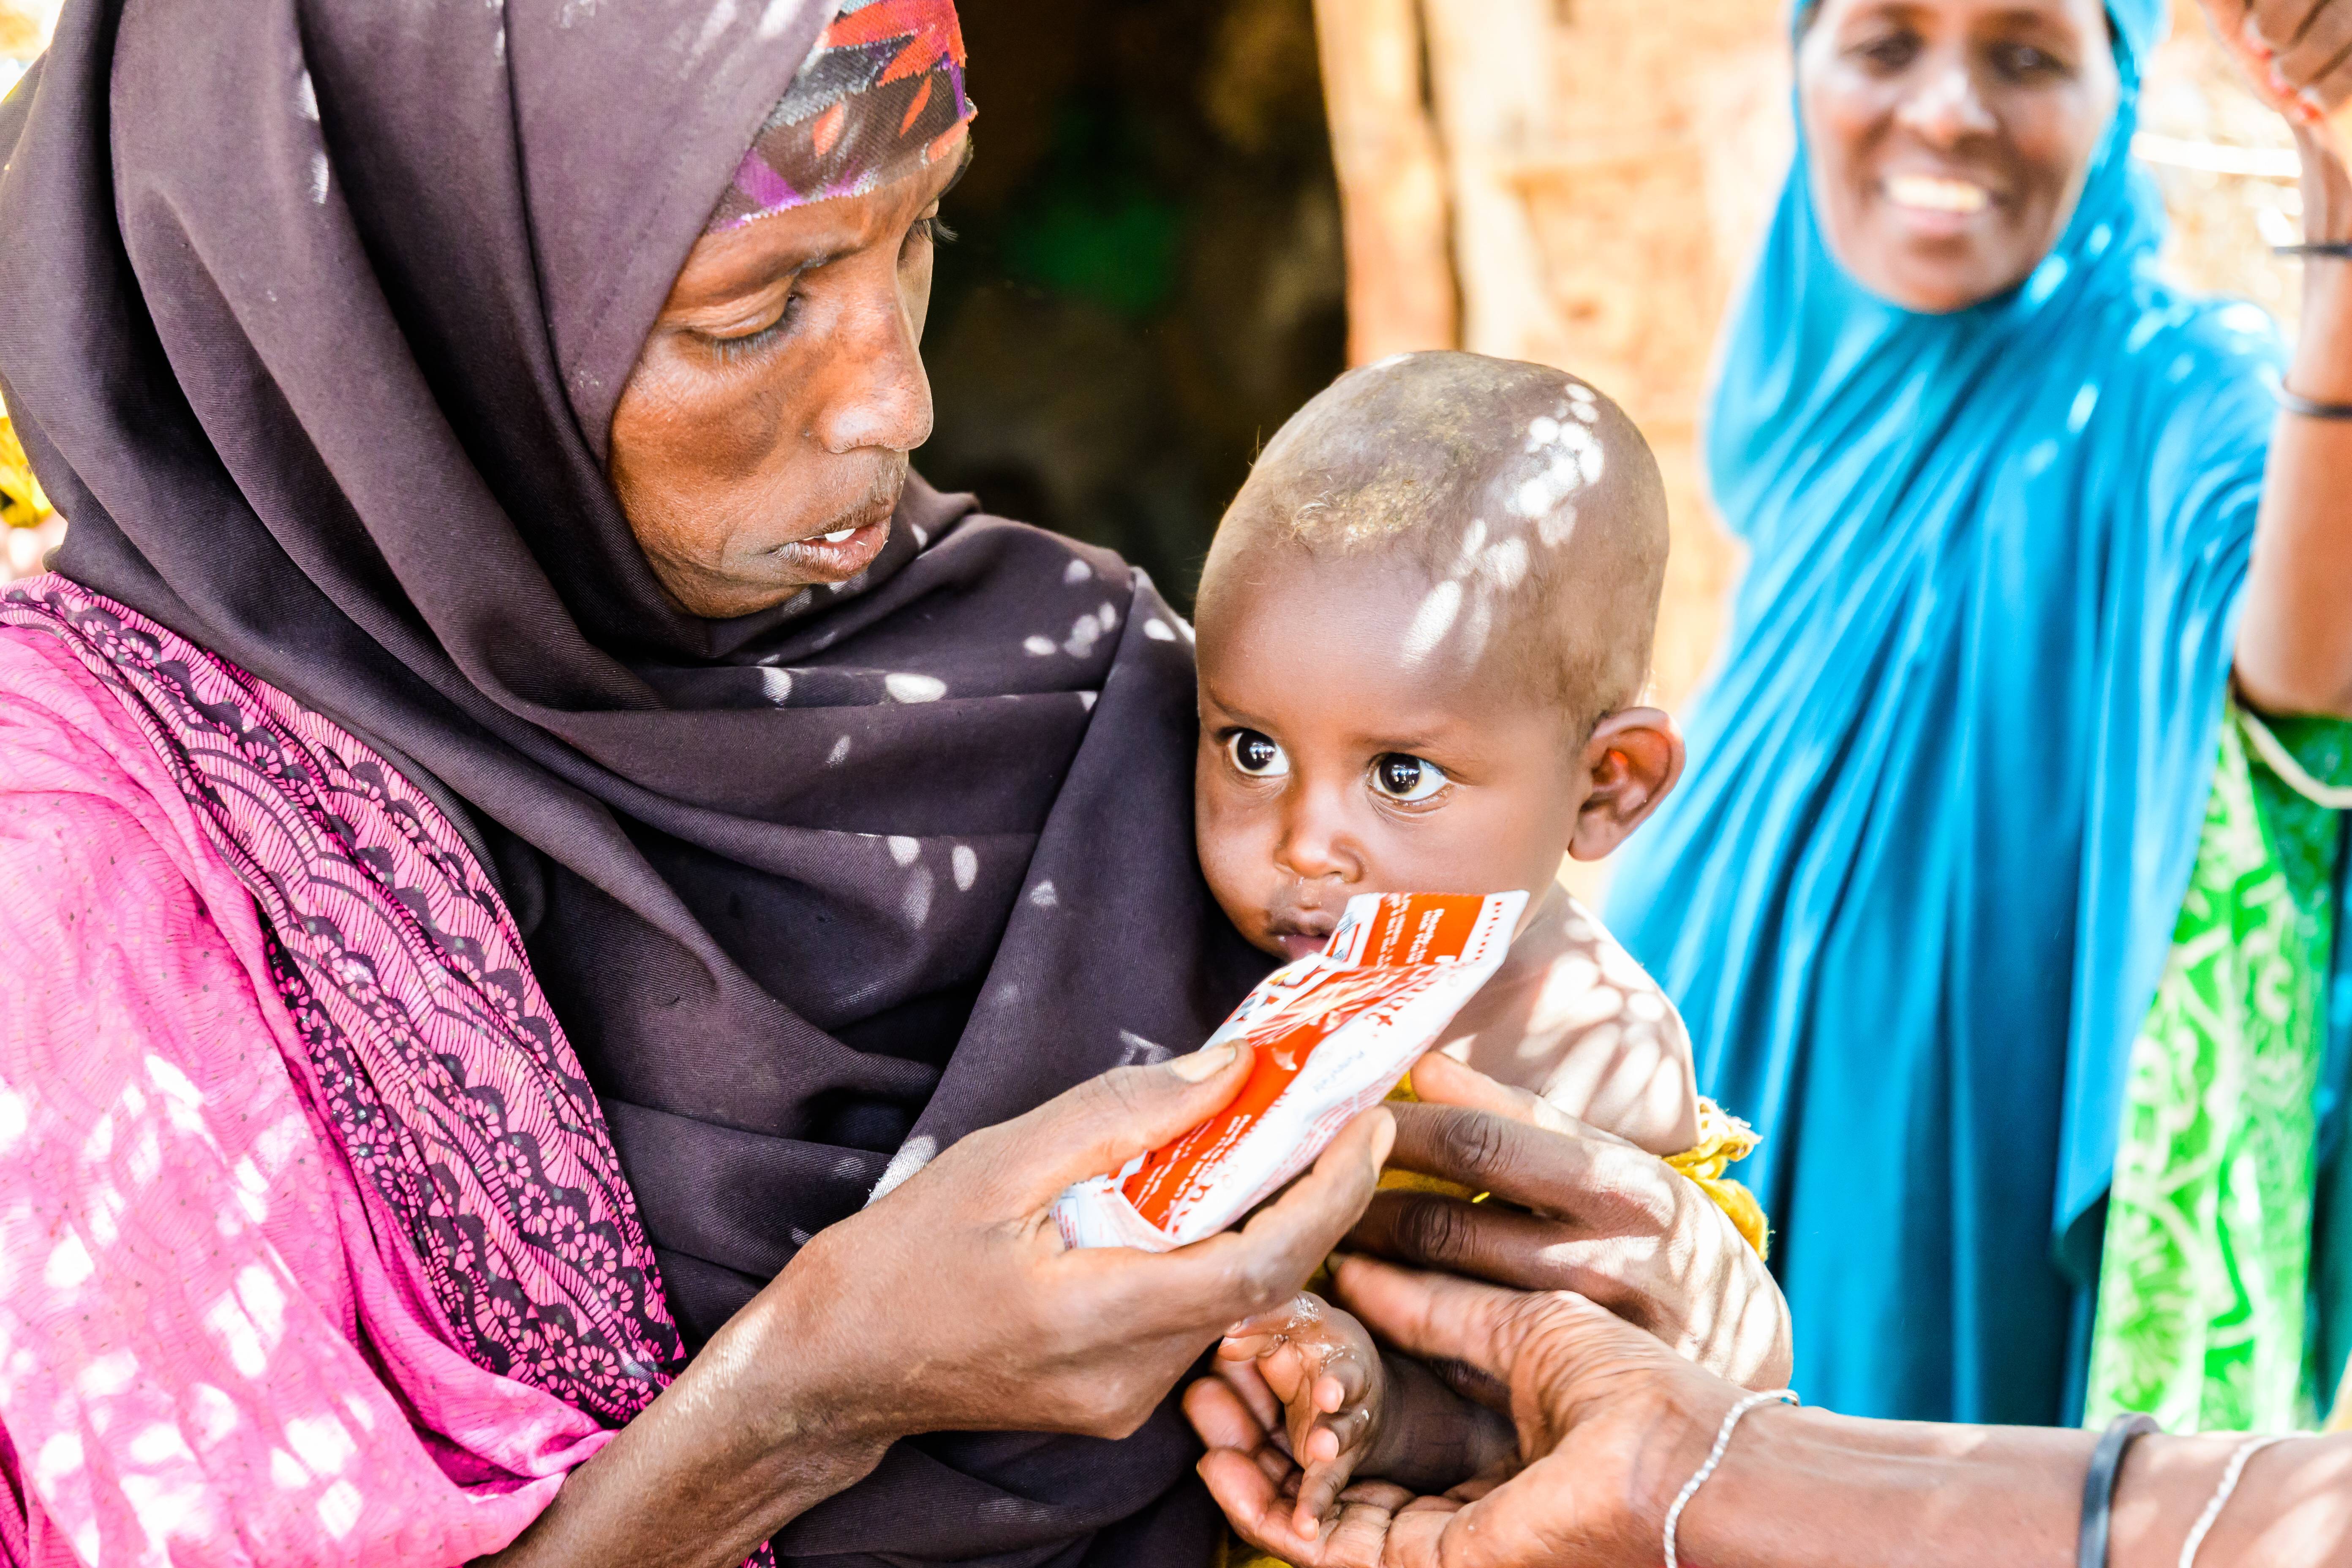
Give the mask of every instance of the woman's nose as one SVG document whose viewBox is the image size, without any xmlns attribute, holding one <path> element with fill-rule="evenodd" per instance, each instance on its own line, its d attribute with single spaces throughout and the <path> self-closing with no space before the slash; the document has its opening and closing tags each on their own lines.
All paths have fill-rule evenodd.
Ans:
<svg viewBox="0 0 2352 1568">
<path fill-rule="evenodd" d="M 859 301 L 843 315 L 840 350 L 832 357 L 840 379 L 835 394 L 824 401 L 814 434 L 827 450 L 839 454 L 869 447 L 908 453 L 929 439 L 934 409 L 928 377 L 920 357 L 919 317 L 910 310 L 899 289 L 889 286 Z"/>
<path fill-rule="evenodd" d="M 1998 130 L 1998 121 L 1980 91 L 1976 75 L 1965 60 L 1950 60 L 1925 73 L 1897 109 L 1897 122 L 1937 147 L 1951 147 L 1969 138 L 1989 134 Z"/>
</svg>

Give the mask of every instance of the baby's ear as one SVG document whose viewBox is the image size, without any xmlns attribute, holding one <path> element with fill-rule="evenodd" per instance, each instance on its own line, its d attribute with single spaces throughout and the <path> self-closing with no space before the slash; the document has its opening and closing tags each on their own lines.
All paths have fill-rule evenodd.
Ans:
<svg viewBox="0 0 2352 1568">
<path fill-rule="evenodd" d="M 1573 858 L 1594 861 L 1611 853 L 1652 813 L 1678 780 L 1685 763 L 1685 743 L 1671 716 L 1659 709 L 1643 707 L 1618 710 L 1604 717 L 1596 726 L 1580 760 L 1591 780 L 1590 791 L 1573 827 L 1568 851 Z"/>
</svg>

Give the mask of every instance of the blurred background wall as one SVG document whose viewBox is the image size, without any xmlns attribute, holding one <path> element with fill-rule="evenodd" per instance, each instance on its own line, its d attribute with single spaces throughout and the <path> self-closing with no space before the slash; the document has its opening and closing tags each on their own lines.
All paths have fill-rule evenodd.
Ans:
<svg viewBox="0 0 2352 1568">
<path fill-rule="evenodd" d="M 1408 348 L 1450 346 L 1549 361 L 1582 374 L 1624 404 L 1650 435 L 1667 475 L 1676 532 L 1655 674 L 1659 700 L 1678 703 L 1705 673 L 1738 556 L 1710 512 L 1697 458 L 1698 424 L 1717 330 L 1779 189 L 1791 145 L 1783 0 L 962 0 L 981 153 L 947 209 L 961 237 L 941 253 L 926 351 L 939 406 L 936 434 L 917 465 L 940 486 L 977 490 L 986 506 L 1119 548 L 1184 605 L 1217 515 L 1265 435 L 1345 365 Z M 2294 278 L 2266 251 L 2297 219 L 2292 146 L 2282 125 L 2239 87 L 2192 0 L 2180 0 L 2177 28 L 2152 69 L 2140 151 L 2160 180 L 2176 225 L 2170 262 L 2193 283 L 2243 295 L 2291 318 Z M 58 0 L 0 0 L 0 84 L 43 45 Z M 0 574 L 27 571 L 57 534 L 56 524 L 0 531 Z"/>
<path fill-rule="evenodd" d="M 64 522 L 49 507 L 8 424 L 5 405 L 0 405 L 0 584 L 37 572 L 42 556 L 62 540 Z M 0 97 L 7 94 L 31 59 L 46 47 L 60 0 L 0 0 Z"/>
<path fill-rule="evenodd" d="M 1209 531 L 1263 438 L 1343 367 L 1346 320 L 1339 205 L 1324 114 L 1311 0 L 961 0 L 976 103 L 977 158 L 944 208 L 960 238 L 940 252 L 925 352 L 937 399 L 937 433 L 915 461 L 934 484 L 977 491 L 989 510 L 1108 543 L 1142 565 L 1183 604 Z"/>
<path fill-rule="evenodd" d="M 4 95 L 27 61 L 45 47 L 59 0 L 0 0 L 0 95 Z"/>
</svg>

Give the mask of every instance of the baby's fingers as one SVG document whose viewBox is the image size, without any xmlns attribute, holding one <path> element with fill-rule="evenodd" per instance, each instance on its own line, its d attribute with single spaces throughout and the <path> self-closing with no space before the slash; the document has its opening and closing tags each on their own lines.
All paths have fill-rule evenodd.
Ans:
<svg viewBox="0 0 2352 1568">
<path fill-rule="evenodd" d="M 1230 1359 L 1246 1359 L 1262 1354 L 1273 1344 L 1318 1322 L 1328 1310 L 1325 1303 L 1311 1292 L 1302 1290 L 1277 1307 L 1234 1323 L 1225 1333 L 1223 1353 Z M 1244 1353 L 1233 1353 L 1231 1346 L 1251 1346 Z"/>
<path fill-rule="evenodd" d="M 1330 1309 L 1318 1298 L 1303 1291 L 1283 1306 L 1234 1324 L 1216 1351 L 1220 1364 L 1252 1366 L 1276 1398 L 1297 1412 L 1313 1410 L 1316 1380 L 1326 1356 L 1321 1324 Z"/>
<path fill-rule="evenodd" d="M 1316 1409 L 1328 1414 L 1362 1404 L 1371 1387 L 1373 1368 L 1354 1345 L 1341 1344 L 1327 1347 L 1312 1385 L 1310 1400 Z"/>
<path fill-rule="evenodd" d="M 1344 1351 L 1323 1359 L 1320 1368 L 1300 1376 L 1286 1397 L 1288 1435 L 1300 1464 L 1337 1458 L 1342 1451 L 1359 1448 L 1370 1420 L 1364 1404 L 1370 1382 L 1368 1372 L 1354 1354 Z"/>
</svg>

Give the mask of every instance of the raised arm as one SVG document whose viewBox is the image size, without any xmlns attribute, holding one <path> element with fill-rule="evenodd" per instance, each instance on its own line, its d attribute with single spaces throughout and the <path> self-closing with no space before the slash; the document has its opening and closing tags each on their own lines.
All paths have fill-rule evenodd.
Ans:
<svg viewBox="0 0 2352 1568">
<path fill-rule="evenodd" d="M 2305 256 L 2302 322 L 2273 440 L 2235 655 L 2237 681 L 2249 701 L 2269 711 L 2352 715 L 2352 489 L 2345 480 L 2352 472 L 2352 253 Z M 2339 109 L 2352 100 L 2352 4 L 2346 0 L 2207 0 L 2213 23 L 2243 57 L 2257 89 L 2282 105 L 2295 128 L 2302 163 L 2305 244 L 2317 247 L 2352 246 L 2352 186 L 2344 158 L 2352 119 L 2316 124 L 2318 105 Z M 2312 404 L 2336 412 L 2315 415 Z"/>
</svg>

